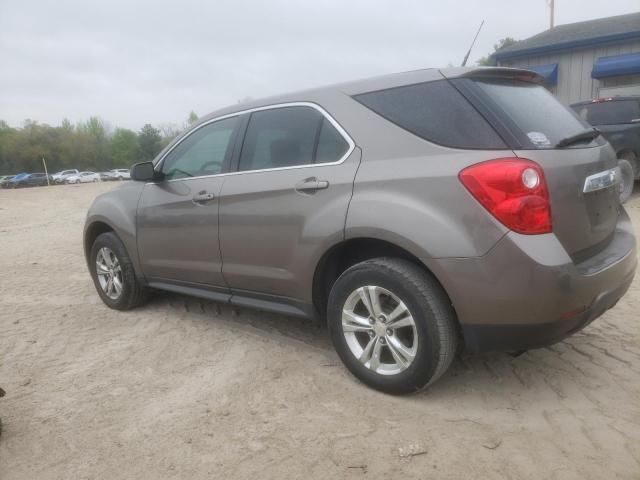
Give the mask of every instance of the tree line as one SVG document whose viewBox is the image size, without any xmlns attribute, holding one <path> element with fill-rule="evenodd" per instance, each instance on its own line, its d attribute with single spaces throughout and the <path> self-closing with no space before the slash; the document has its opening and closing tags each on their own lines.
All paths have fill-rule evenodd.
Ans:
<svg viewBox="0 0 640 480">
<path fill-rule="evenodd" d="M 21 128 L 12 128 L 7 122 L 0 120 L 0 175 L 43 171 L 42 158 L 45 158 L 49 173 L 65 169 L 76 168 L 83 170 L 103 171 L 115 168 L 128 168 L 134 163 L 153 159 L 180 131 L 171 126 L 158 129 L 147 123 L 138 131 L 122 128 L 109 129 L 103 120 L 97 117 L 91 117 L 85 122 L 74 124 L 65 119 L 58 127 L 26 120 Z M 194 123 L 199 117 L 192 111 L 184 126 Z"/>
</svg>

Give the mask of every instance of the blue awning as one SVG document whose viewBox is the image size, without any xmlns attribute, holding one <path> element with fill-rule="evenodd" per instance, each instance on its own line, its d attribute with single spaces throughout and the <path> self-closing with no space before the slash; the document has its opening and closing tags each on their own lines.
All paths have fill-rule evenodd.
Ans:
<svg viewBox="0 0 640 480">
<path fill-rule="evenodd" d="M 558 65 L 554 63 L 555 64 L 549 64 L 533 66 L 528 66 L 524 68 L 535 72 L 544 77 L 544 83 L 547 85 L 556 85 L 558 78 Z"/>
<path fill-rule="evenodd" d="M 591 75 L 593 79 L 597 79 L 615 76 L 626 75 L 640 73 L 640 53 L 634 53 L 630 54 L 602 57 L 598 58 L 593 67 Z"/>
</svg>

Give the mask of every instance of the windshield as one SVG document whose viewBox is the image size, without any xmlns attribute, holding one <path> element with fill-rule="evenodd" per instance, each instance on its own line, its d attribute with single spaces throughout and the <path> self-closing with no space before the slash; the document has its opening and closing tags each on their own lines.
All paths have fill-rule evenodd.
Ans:
<svg viewBox="0 0 640 480">
<path fill-rule="evenodd" d="M 637 100 L 621 100 L 613 101 L 612 100 L 595 102 L 590 104 L 578 105 L 574 107 L 577 114 L 584 120 L 593 125 L 607 125 L 631 123 L 640 120 L 640 102 Z"/>
<path fill-rule="evenodd" d="M 499 80 L 475 80 L 480 90 L 492 100 L 507 118 L 522 133 L 529 148 L 553 148 L 560 140 L 577 134 L 585 130 L 589 126 L 577 117 L 574 112 L 564 106 L 546 89 L 540 85 L 528 82 L 509 79 Z"/>
</svg>

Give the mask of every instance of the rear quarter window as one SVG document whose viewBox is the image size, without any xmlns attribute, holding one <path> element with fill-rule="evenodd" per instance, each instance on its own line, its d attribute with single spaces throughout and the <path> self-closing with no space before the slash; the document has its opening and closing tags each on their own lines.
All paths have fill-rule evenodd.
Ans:
<svg viewBox="0 0 640 480">
<path fill-rule="evenodd" d="M 466 149 L 505 149 L 506 145 L 496 132 L 469 102 L 446 80 L 434 81 L 382 90 L 356 95 L 353 98 L 389 121 L 425 140 L 448 147 Z"/>
</svg>

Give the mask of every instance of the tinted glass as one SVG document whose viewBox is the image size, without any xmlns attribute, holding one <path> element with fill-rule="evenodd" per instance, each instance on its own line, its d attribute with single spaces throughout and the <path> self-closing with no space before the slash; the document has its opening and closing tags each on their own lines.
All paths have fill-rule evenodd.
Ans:
<svg viewBox="0 0 640 480">
<path fill-rule="evenodd" d="M 441 145 L 457 148 L 474 149 L 498 149 L 505 148 L 505 144 L 493 129 L 464 97 L 451 85 L 446 81 L 436 81 L 388 89 L 358 95 L 354 98 L 369 108 L 390 121 L 422 138 Z"/>
<path fill-rule="evenodd" d="M 217 174 L 222 172 L 224 162 L 228 151 L 231 147 L 232 134 L 237 122 L 237 116 L 206 125 L 198 129 L 180 143 L 165 157 L 162 167 L 162 171 L 166 179 L 173 179 Z"/>
<path fill-rule="evenodd" d="M 637 100 L 620 100 L 616 101 L 606 101 L 573 107 L 580 117 L 591 125 L 605 125 L 631 123 L 633 120 L 640 119 L 640 102 Z"/>
<path fill-rule="evenodd" d="M 583 131 L 588 125 L 580 120 L 572 111 L 564 106 L 543 86 L 529 82 L 513 80 L 476 80 L 476 84 L 497 106 L 501 114 L 506 115 L 511 122 L 521 131 L 529 147 L 536 148 L 552 148 L 562 139 Z"/>
<path fill-rule="evenodd" d="M 243 171 L 285 167 L 309 164 L 313 163 L 314 149 L 317 135 L 324 116 L 316 110 L 310 107 L 295 106 L 254 112 L 251 116 L 246 132 L 239 163 L 239 170 Z"/>
<path fill-rule="evenodd" d="M 325 118 L 322 122 L 316 151 L 315 163 L 330 163 L 338 161 L 347 152 L 349 145 L 342 135 L 337 131 L 329 121 Z"/>
</svg>

